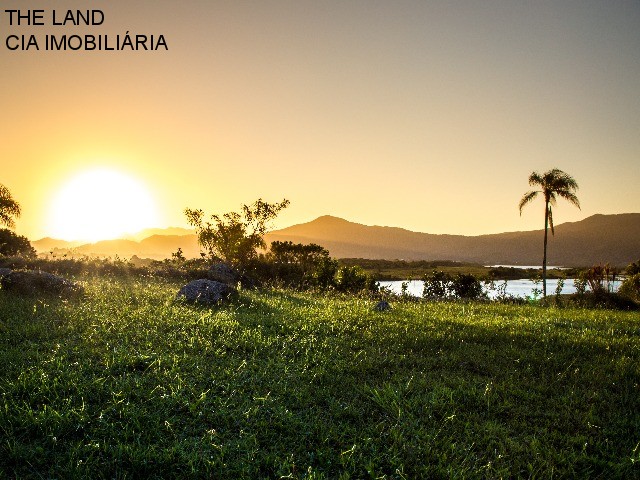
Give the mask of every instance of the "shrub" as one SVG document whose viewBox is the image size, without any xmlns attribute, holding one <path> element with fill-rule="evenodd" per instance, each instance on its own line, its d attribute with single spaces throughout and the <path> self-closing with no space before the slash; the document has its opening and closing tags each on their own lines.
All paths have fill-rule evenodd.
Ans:
<svg viewBox="0 0 640 480">
<path fill-rule="evenodd" d="M 423 291 L 423 297 L 428 298 L 444 298 L 448 295 L 451 282 L 451 277 L 444 272 L 434 270 L 431 275 L 426 275 L 423 279 L 424 284 Z"/>
<path fill-rule="evenodd" d="M 293 286 L 297 288 L 305 288 L 311 286 L 318 286 L 325 287 L 329 286 L 336 272 L 336 268 L 329 268 L 331 275 L 327 275 L 327 268 L 331 266 L 331 261 L 328 250 L 316 244 L 303 245 L 299 243 L 274 241 L 265 259 L 272 264 L 273 274 L 287 285 Z"/>
<path fill-rule="evenodd" d="M 470 299 L 478 299 L 486 296 L 483 290 L 482 283 L 472 274 L 457 274 L 454 278 L 444 272 L 440 271 L 435 271 L 430 275 L 423 277 L 424 284 L 423 293 L 423 298 L 437 298 L 442 299 L 447 298 Z"/>
<path fill-rule="evenodd" d="M 338 269 L 335 278 L 335 286 L 336 290 L 343 292 L 357 293 L 363 291 L 373 291 L 377 290 L 377 285 L 374 279 L 363 271 L 360 267 L 354 266 L 343 266 Z"/>
<path fill-rule="evenodd" d="M 268 283 L 298 289 L 319 288 L 323 290 L 335 286 L 335 277 L 338 270 L 337 260 L 331 259 L 327 250 L 316 244 L 305 245 L 276 241 L 271 244 L 271 250 L 265 254 L 261 254 L 246 264 L 245 273 L 259 283 Z"/>
<path fill-rule="evenodd" d="M 640 258 L 639 260 L 630 264 L 625 268 L 625 272 L 628 276 L 632 276 L 640 273 Z"/>
<path fill-rule="evenodd" d="M 236 267 L 245 267 L 249 262 L 257 257 L 257 249 L 266 247 L 263 237 L 268 230 L 270 222 L 277 216 L 280 211 L 289 205 L 289 201 L 285 199 L 279 203 L 271 204 L 259 199 L 250 205 L 243 205 L 240 212 L 230 212 L 223 215 L 211 215 L 211 221 L 206 221 L 204 212 L 200 210 L 185 209 L 185 213 L 189 224 L 195 227 L 199 245 L 204 249 L 211 259 L 220 259 Z"/>
<path fill-rule="evenodd" d="M 19 255 L 27 257 L 35 257 L 36 252 L 27 238 L 16 234 L 10 230 L 6 229 L 0 229 L 0 255 L 5 256 L 15 256 Z"/>
<path fill-rule="evenodd" d="M 604 265 L 595 265 L 585 272 L 580 275 L 588 284 L 592 292 L 596 294 L 603 291 L 612 292 L 614 283 L 618 274 L 617 269 L 608 264 Z"/>
<path fill-rule="evenodd" d="M 584 279 L 582 274 L 580 274 L 574 281 L 574 286 L 578 295 L 584 295 L 586 291 L 587 283 L 586 279 L 585 278 Z"/>
<path fill-rule="evenodd" d="M 451 282 L 451 289 L 452 293 L 456 298 L 467 299 L 478 299 L 484 296 L 481 282 L 472 274 L 457 274 Z"/>
<path fill-rule="evenodd" d="M 635 273 L 624 280 L 619 289 L 618 293 L 622 296 L 631 300 L 637 303 L 640 303 L 640 273 Z"/>
<path fill-rule="evenodd" d="M 638 306 L 634 301 L 616 292 L 609 292 L 605 290 L 601 290 L 595 293 L 593 292 L 588 292 L 582 295 L 576 294 L 568 296 L 566 300 L 569 305 L 573 305 L 580 308 L 610 309 L 617 310 L 637 310 Z"/>
</svg>

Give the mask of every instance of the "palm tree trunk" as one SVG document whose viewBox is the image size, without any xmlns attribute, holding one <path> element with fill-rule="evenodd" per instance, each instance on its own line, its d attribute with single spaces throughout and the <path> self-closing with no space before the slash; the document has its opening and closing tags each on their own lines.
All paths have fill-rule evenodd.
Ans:
<svg viewBox="0 0 640 480">
<path fill-rule="evenodd" d="M 545 220 L 544 243 L 543 263 L 542 267 L 543 273 L 542 272 L 543 280 L 543 298 L 546 297 L 546 287 L 547 253 L 548 227 L 549 221 L 549 205 L 548 201 L 545 201 Z"/>
</svg>

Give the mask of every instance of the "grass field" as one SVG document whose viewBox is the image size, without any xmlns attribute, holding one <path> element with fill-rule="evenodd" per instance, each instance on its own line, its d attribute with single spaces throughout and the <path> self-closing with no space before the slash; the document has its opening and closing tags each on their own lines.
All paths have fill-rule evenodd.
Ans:
<svg viewBox="0 0 640 480">
<path fill-rule="evenodd" d="M 243 293 L 229 306 L 211 310 L 172 302 L 179 285 L 164 280 L 86 280 L 87 298 L 71 301 L 18 298 L 0 290 L 0 478 L 632 478 L 640 478 L 640 317 L 637 313 L 464 303 L 395 303 L 389 312 L 373 312 L 371 300 L 276 291 Z"/>
</svg>

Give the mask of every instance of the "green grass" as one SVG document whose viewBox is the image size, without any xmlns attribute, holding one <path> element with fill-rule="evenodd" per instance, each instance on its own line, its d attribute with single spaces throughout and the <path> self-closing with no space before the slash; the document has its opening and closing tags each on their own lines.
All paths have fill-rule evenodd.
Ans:
<svg viewBox="0 0 640 480">
<path fill-rule="evenodd" d="M 395 303 L 390 312 L 373 312 L 372 301 L 279 291 L 242 293 L 232 305 L 212 310 L 172 302 L 179 284 L 158 280 L 94 280 L 86 281 L 87 298 L 76 301 L 24 299 L 0 292 L 0 478 L 640 478 L 640 317 L 637 313 L 461 303 Z"/>
</svg>

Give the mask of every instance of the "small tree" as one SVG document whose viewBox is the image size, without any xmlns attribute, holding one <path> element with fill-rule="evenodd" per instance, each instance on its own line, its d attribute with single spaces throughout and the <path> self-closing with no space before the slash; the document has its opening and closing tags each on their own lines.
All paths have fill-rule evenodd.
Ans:
<svg viewBox="0 0 640 480">
<path fill-rule="evenodd" d="M 265 258 L 272 264 L 275 276 L 290 285 L 296 285 L 302 288 L 310 286 L 317 286 L 326 287 L 328 284 L 326 280 L 326 269 L 331 260 L 328 250 L 317 244 L 295 244 L 290 241 L 273 241 L 270 250 Z M 336 265 L 329 279 L 333 279 L 337 267 Z"/>
<path fill-rule="evenodd" d="M 211 220 L 206 222 L 204 212 L 200 210 L 186 209 L 185 213 L 189 224 L 195 227 L 199 245 L 205 250 L 211 259 L 219 258 L 228 263 L 237 267 L 241 267 L 257 256 L 257 249 L 266 247 L 263 236 L 268 232 L 270 222 L 277 216 L 280 211 L 288 206 L 290 202 L 285 199 L 281 202 L 272 204 L 259 199 L 251 205 L 242 205 L 241 212 L 230 212 L 223 215 L 211 215 Z"/>
<path fill-rule="evenodd" d="M 628 298 L 636 302 L 636 303 L 640 303 L 640 273 L 635 273 L 635 274 L 628 276 L 623 282 L 619 289 L 619 294 L 624 297 Z"/>
<path fill-rule="evenodd" d="M 0 223 L 10 228 L 15 228 L 15 223 L 14 218 L 20 217 L 21 212 L 20 205 L 13 199 L 10 192 L 4 185 L 0 184 Z"/>
<path fill-rule="evenodd" d="M 481 298 L 484 294 L 481 282 L 472 274 L 467 274 L 459 273 L 451 280 L 451 289 L 452 293 L 456 298 L 467 299 L 476 299 Z"/>
<path fill-rule="evenodd" d="M 19 255 L 27 257 L 36 257 L 36 251 L 26 237 L 18 235 L 8 229 L 0 229 L 0 255 L 5 256 L 12 256 Z"/>
<path fill-rule="evenodd" d="M 365 272 L 358 266 L 341 266 L 336 273 L 335 278 L 335 287 L 337 291 L 356 293 L 363 291 L 377 291 L 377 285 L 374 279 L 370 275 Z"/>
<path fill-rule="evenodd" d="M 625 269 L 625 273 L 629 276 L 632 276 L 636 274 L 640 273 L 640 258 L 638 261 L 630 263 Z"/>
<path fill-rule="evenodd" d="M 423 278 L 424 285 L 423 290 L 423 298 L 446 298 L 449 293 L 452 279 L 447 273 L 434 270 L 431 275 L 426 274 Z"/>
</svg>

